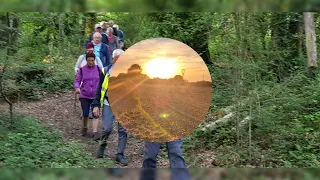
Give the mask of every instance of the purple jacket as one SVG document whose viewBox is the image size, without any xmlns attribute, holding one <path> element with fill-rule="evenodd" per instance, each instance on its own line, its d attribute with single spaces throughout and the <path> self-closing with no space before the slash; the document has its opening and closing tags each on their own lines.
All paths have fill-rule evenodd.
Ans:
<svg viewBox="0 0 320 180">
<path fill-rule="evenodd" d="M 96 92 L 98 88 L 100 79 L 100 74 L 98 73 L 101 72 L 101 68 L 99 72 L 98 66 L 96 65 L 92 67 L 91 68 L 86 65 L 81 68 L 82 70 L 82 74 L 80 69 L 78 72 L 74 83 L 74 87 L 75 89 L 80 88 L 80 98 L 94 99 Z"/>
</svg>

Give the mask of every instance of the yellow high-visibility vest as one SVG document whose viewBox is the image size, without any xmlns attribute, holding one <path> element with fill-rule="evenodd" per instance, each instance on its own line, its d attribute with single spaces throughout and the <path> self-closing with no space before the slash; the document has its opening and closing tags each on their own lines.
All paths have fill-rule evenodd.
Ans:
<svg viewBox="0 0 320 180">
<path fill-rule="evenodd" d="M 105 76 L 103 83 L 102 82 L 101 93 L 100 104 L 101 108 L 102 108 L 104 104 L 104 100 L 106 92 L 107 92 L 108 88 L 109 79 L 108 72 L 106 74 L 105 69 L 106 68 L 102 68 L 102 72 Z"/>
</svg>

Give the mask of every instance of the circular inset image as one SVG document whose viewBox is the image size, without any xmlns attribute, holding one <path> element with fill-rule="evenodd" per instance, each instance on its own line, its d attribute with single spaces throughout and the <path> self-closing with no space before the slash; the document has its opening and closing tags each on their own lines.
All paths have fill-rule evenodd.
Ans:
<svg viewBox="0 0 320 180">
<path fill-rule="evenodd" d="M 108 95 L 111 108 L 118 122 L 131 134 L 144 140 L 155 142 L 168 142 L 176 140 L 190 134 L 204 119 L 212 102 L 212 82 L 210 74 L 206 65 L 200 56 L 190 47 L 176 40 L 165 38 L 155 38 L 142 41 L 132 46 L 123 53 L 117 61 L 112 71 L 109 82 Z"/>
</svg>

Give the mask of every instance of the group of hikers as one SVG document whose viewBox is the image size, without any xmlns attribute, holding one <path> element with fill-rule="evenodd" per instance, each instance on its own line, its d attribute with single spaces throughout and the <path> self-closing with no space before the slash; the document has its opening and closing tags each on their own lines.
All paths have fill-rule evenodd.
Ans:
<svg viewBox="0 0 320 180">
<path fill-rule="evenodd" d="M 105 150 L 107 146 L 107 141 L 113 129 L 113 122 L 116 120 L 109 104 L 108 95 L 108 84 L 111 72 L 118 59 L 124 52 L 124 45 L 125 43 L 124 34 L 119 28 L 119 26 L 112 21 L 103 21 L 103 22 L 96 24 L 94 30 L 85 44 L 85 53 L 78 58 L 75 68 L 76 77 L 74 83 L 75 93 L 79 98 L 81 104 L 83 125 L 81 132 L 82 136 L 89 136 L 95 141 L 99 142 L 99 146 L 97 149 L 97 158 L 103 158 Z M 182 155 L 182 139 L 169 142 L 166 142 L 172 175 L 172 179 L 177 180 L 189 180 L 190 176 L 184 159 Z M 160 150 L 161 143 L 145 141 L 144 144 L 144 156 L 140 180 L 151 180 L 155 178 L 157 163 L 157 157 Z M 118 141 L 117 152 L 115 162 L 123 166 L 127 166 L 128 162 L 125 157 L 124 153 L 127 143 L 128 131 L 118 123 Z M 88 133 L 88 123 L 89 119 L 92 119 L 92 133 Z M 102 116 L 102 132 L 98 134 L 99 120 Z M 113 169 L 111 173 L 119 175 L 120 169 Z"/>
</svg>

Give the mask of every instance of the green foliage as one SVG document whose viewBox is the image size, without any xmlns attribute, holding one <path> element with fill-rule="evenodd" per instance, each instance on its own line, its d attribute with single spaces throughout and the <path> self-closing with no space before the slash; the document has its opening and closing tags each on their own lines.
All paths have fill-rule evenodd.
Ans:
<svg viewBox="0 0 320 180">
<path fill-rule="evenodd" d="M 248 123 L 239 129 L 240 137 L 238 140 L 236 130 L 231 127 L 237 127 L 236 115 L 230 122 L 213 129 L 205 131 L 195 130 L 189 140 L 188 148 L 213 148 L 218 152 L 217 156 L 222 162 L 219 166 L 226 167 L 242 167 L 247 165 L 251 165 L 261 167 L 320 167 L 319 145 L 320 129 L 319 123 L 320 119 L 319 99 L 320 93 L 319 89 L 320 79 L 313 80 L 298 72 L 295 76 L 287 78 L 285 82 L 281 84 L 268 82 L 258 82 L 250 92 L 254 92 L 255 96 L 249 96 L 250 100 L 247 104 L 242 107 L 237 107 L 239 115 L 241 121 L 249 114 L 249 109 L 248 105 L 253 104 L 251 124 L 252 131 L 251 134 L 252 139 L 251 149 L 248 145 L 249 140 Z M 219 97 L 220 93 L 225 94 L 217 88 L 215 97 Z M 260 106 L 255 105 L 256 101 L 260 102 Z M 255 95 L 259 94 L 259 101 Z"/>
<path fill-rule="evenodd" d="M 10 129 L 5 129 L 1 134 L 2 141 L 0 143 L 2 149 L 0 153 L 1 160 L 0 167 L 15 168 L 29 168 L 44 167 L 55 168 L 78 167 L 111 167 L 112 165 L 109 161 L 103 160 L 97 160 L 92 157 L 91 154 L 86 153 L 83 145 L 75 141 L 70 141 L 66 142 L 62 140 L 62 136 L 61 132 L 57 131 L 52 132 L 39 124 L 35 119 L 28 117 L 17 117 L 14 122 L 14 123 Z M 5 118 L 3 115 L 0 119 L 2 125 L 4 122 Z"/>
<path fill-rule="evenodd" d="M 282 179 L 288 180 L 301 179 L 309 180 L 318 179 L 319 175 L 319 171 L 316 169 L 249 169 L 233 168 L 235 169 L 194 168 L 189 168 L 188 170 L 193 178 L 198 179 L 205 179 L 212 178 L 207 175 L 218 175 L 219 172 L 223 172 L 221 174 L 222 179 L 231 180 L 255 180 Z M 0 179 L 12 180 L 17 179 L 38 179 L 49 180 L 56 179 L 61 180 L 65 179 L 76 180 L 82 180 L 89 179 L 93 177 L 97 179 L 106 179 L 106 169 L 91 169 L 77 168 L 73 169 L 69 168 L 54 169 L 50 168 L 37 168 L 25 169 L 27 168 L 14 169 L 2 168 L 0 171 Z M 166 168 L 167 169 L 158 169 L 156 173 L 167 173 L 164 171 L 170 172 L 170 169 Z M 136 171 L 140 171 L 138 168 Z"/>
<path fill-rule="evenodd" d="M 18 168 L 14 169 L 6 168 L 1 168 L 0 173 L 0 179 L 12 180 L 19 179 L 24 179 L 22 180 L 31 179 L 53 180 L 61 180 L 65 179 L 76 180 L 84 180 L 89 179 L 93 177 L 101 179 L 103 179 L 107 176 L 103 169 L 91 169 L 91 170 L 83 168 L 55 168 L 57 169 L 51 168 Z"/>
<path fill-rule="evenodd" d="M 304 47 L 300 47 L 304 42 L 304 34 L 298 31 L 301 20 L 298 13 L 259 13 L 255 14 L 249 13 L 216 13 L 214 17 L 214 30 L 215 36 L 211 37 L 209 45 L 212 56 L 216 64 L 213 73 L 213 104 L 212 111 L 215 113 L 228 106 L 232 107 L 233 116 L 225 123 L 204 131 L 197 129 L 190 136 L 186 145 L 187 150 L 201 148 L 217 151 L 217 159 L 221 160 L 220 167 L 245 167 L 249 166 L 260 167 L 319 167 L 320 163 L 319 152 L 319 110 L 320 105 L 319 101 L 320 89 L 319 72 L 316 72 L 317 77 L 313 78 L 309 76 L 305 67 L 307 62 Z M 251 117 L 248 121 L 245 117 Z M 279 26 L 273 25 L 279 23 Z"/>
<path fill-rule="evenodd" d="M 70 73 L 65 72 L 63 73 L 57 73 L 52 75 L 54 76 L 44 78 L 42 79 L 42 83 L 41 83 L 47 91 L 52 92 L 56 92 L 65 89 L 72 89 L 73 85 L 72 83 L 74 79 L 74 76 L 71 76 Z"/>
<path fill-rule="evenodd" d="M 238 0 L 234 1 L 228 0 L 221 1 L 215 0 L 191 0 L 187 1 L 179 0 L 158 0 L 154 1 L 142 0 L 134 0 L 129 3 L 124 1 L 111 1 L 107 3 L 102 0 L 97 0 L 86 5 L 89 10 L 104 11 L 140 11 L 144 12 L 165 11 L 185 12 L 198 11 L 212 12 L 235 11 L 242 11 L 240 12 L 249 11 L 257 12 L 260 11 L 292 11 L 315 10 L 319 3 L 315 0 L 297 1 L 289 0 L 281 2 L 274 0 L 267 1 L 263 2 L 259 2 L 251 0 L 245 1 Z"/>
<path fill-rule="evenodd" d="M 44 2 L 40 0 L 16 0 L 8 2 L 3 2 L 3 6 L 1 6 L 1 11 L 20 11 L 24 12 L 29 11 L 77 11 L 84 11 L 85 9 L 85 2 L 84 0 L 76 1 L 72 0 L 62 1 L 49 0 Z"/>
<path fill-rule="evenodd" d="M 42 79 L 40 78 L 47 75 L 49 75 L 49 70 L 48 72 L 49 67 L 48 64 L 42 63 L 23 63 L 25 64 L 21 64 L 21 65 L 17 70 L 16 75 L 17 73 L 17 80 L 20 81 L 24 81 L 28 82 L 29 81 Z"/>
<path fill-rule="evenodd" d="M 5 95 L 12 101 L 17 101 L 18 96 L 30 99 L 41 99 L 44 93 L 54 93 L 72 88 L 72 83 L 74 79 L 74 73 L 73 68 L 77 57 L 84 52 L 82 44 L 86 38 L 84 35 L 83 20 L 85 16 L 81 13 L 57 13 L 53 12 L 49 13 L 33 12 L 35 13 L 9 13 L 9 19 L 17 20 L 19 23 L 15 24 L 14 30 L 16 34 L 12 32 L 15 37 L 12 41 L 10 46 L 5 46 L 0 52 L 3 58 L 0 59 L 0 66 L 7 66 L 6 70 L 3 74 L 3 87 Z M 11 48 L 9 55 L 5 48 Z M 3 39 L 8 42 L 8 37 Z M 4 14 L 1 18 L 7 18 Z M 7 26 L 5 23 L 1 25 Z"/>
<path fill-rule="evenodd" d="M 240 167 L 254 166 L 261 167 L 319 167 L 319 143 L 320 81 L 319 77 L 310 78 L 306 72 L 306 55 L 301 13 L 179 13 L 175 12 L 165 13 L 78 13 L 9 13 L 14 21 L 19 20 L 18 25 L 14 23 L 18 34 L 8 52 L 5 45 L 0 51 L 0 65 L 9 67 L 4 75 L 5 93 L 15 97 L 18 93 L 22 93 L 30 98 L 39 99 L 46 92 L 52 93 L 71 88 L 74 77 L 73 67 L 78 56 L 83 53 L 82 42 L 87 38 L 85 33 L 91 32 L 93 20 L 102 21 L 114 20 L 125 34 L 127 48 L 144 39 L 158 37 L 164 37 L 176 39 L 187 44 L 199 53 L 207 63 L 214 62 L 214 66 L 208 65 L 213 81 L 213 104 L 209 112 L 215 113 L 226 107 L 231 106 L 234 115 L 229 122 L 203 132 L 198 129 L 194 131 L 186 145 L 187 148 L 201 148 L 214 149 L 222 161 L 221 166 L 231 167 L 235 166 Z M 154 5 L 147 3 L 143 6 L 138 5 L 143 1 L 136 0 L 127 8 L 132 8 L 137 5 L 142 8 L 162 10 L 170 5 L 175 8 L 197 9 L 201 6 L 191 6 L 194 2 L 184 4 L 180 1 L 152 2 Z M 61 157 L 54 166 L 70 166 L 70 164 L 79 164 L 79 160 L 71 161 Z M 236 7 L 240 9 L 257 7 L 256 3 L 249 1 L 243 4 L 235 2 Z M 5 137 L 20 140 L 30 135 L 9 133 Z M 28 166 L 33 167 L 37 162 L 30 159 L 17 159 L 11 158 L 12 162 L 28 161 Z M 291 1 L 287 1 L 281 8 L 286 10 L 290 7 L 305 7 L 298 3 L 290 5 Z M 70 154 L 69 149 L 77 146 L 71 143 L 67 145 L 61 144 L 67 148 L 61 148 L 61 153 Z M 122 2 L 109 2 L 107 6 L 117 9 Z M 316 31 L 319 35 L 319 14 L 315 14 Z M 274 8 L 278 1 L 273 1 L 266 7 Z M 7 40 L 7 36 L 0 38 L 2 46 Z M 223 6 L 231 8 L 230 2 L 224 1 Z M 88 6 L 94 8 L 96 4 L 103 3 L 98 1 Z M 4 21 L 7 17 L 3 12 L 0 16 Z M 251 117 L 249 122 L 243 121 L 247 117 Z M 207 9 L 213 4 L 207 4 Z M 316 2 L 306 1 L 310 4 Z M 6 27 L 5 22 L 1 26 Z"/>
</svg>

